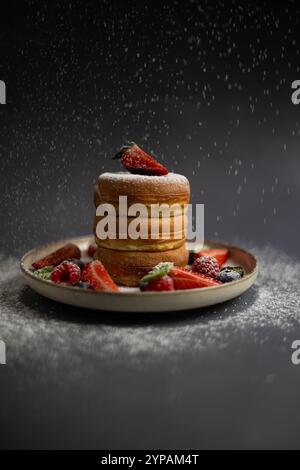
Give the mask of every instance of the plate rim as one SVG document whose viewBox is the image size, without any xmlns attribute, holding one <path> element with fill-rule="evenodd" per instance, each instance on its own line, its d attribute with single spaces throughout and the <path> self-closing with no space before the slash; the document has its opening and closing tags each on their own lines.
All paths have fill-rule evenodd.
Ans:
<svg viewBox="0 0 300 470">
<path fill-rule="evenodd" d="M 235 245 L 226 244 L 208 240 L 204 240 L 204 246 L 207 245 L 229 249 L 236 249 L 251 257 L 255 264 L 255 268 L 241 279 L 228 283 L 217 286 L 206 287 L 186 290 L 178 290 L 170 292 L 154 292 L 130 291 L 126 292 L 122 291 L 116 292 L 96 291 L 92 290 L 85 290 L 75 286 L 69 286 L 51 283 L 34 275 L 30 270 L 25 267 L 26 259 L 36 252 L 45 249 L 54 245 L 58 245 L 62 244 L 88 241 L 88 239 L 93 239 L 93 235 L 88 235 L 84 236 L 74 237 L 60 240 L 36 247 L 30 250 L 23 255 L 20 261 L 20 267 L 21 271 L 25 277 L 29 277 L 33 280 L 51 288 L 55 288 L 70 292 L 79 292 L 86 295 L 102 295 L 124 297 L 122 296 L 128 297 L 145 296 L 149 297 L 158 296 L 170 296 L 194 293 L 197 293 L 231 288 L 233 286 L 247 281 L 254 277 L 256 278 L 259 272 L 259 263 L 256 257 L 248 251 Z"/>
</svg>

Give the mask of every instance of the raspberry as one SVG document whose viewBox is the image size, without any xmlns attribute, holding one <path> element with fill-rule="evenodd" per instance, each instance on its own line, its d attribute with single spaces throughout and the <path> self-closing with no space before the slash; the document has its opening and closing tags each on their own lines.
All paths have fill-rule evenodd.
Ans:
<svg viewBox="0 0 300 470">
<path fill-rule="evenodd" d="M 214 257 L 208 256 L 203 256 L 197 259 L 196 259 L 194 263 L 192 268 L 193 272 L 204 275 L 211 278 L 216 278 L 220 271 L 220 266 L 218 262 Z"/>
<path fill-rule="evenodd" d="M 65 283 L 73 285 L 77 284 L 81 279 L 81 271 L 79 267 L 77 265 L 67 261 L 65 261 L 56 268 L 54 270 L 51 275 L 51 279 L 54 283 L 59 284 Z"/>
</svg>

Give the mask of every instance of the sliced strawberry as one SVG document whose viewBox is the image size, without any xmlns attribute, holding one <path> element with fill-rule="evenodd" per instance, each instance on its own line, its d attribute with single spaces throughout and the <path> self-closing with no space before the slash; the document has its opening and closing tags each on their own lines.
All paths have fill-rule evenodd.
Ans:
<svg viewBox="0 0 300 470">
<path fill-rule="evenodd" d="M 213 280 L 213 279 L 200 274 L 196 274 L 190 271 L 181 268 L 173 267 L 170 273 L 170 275 L 173 280 L 175 289 L 178 290 L 184 290 L 200 288 L 218 286 L 222 284 L 221 282 Z"/>
<path fill-rule="evenodd" d="M 100 261 L 94 261 L 88 265 L 87 271 L 85 276 L 88 283 L 92 286 L 94 290 L 99 291 L 114 292 L 118 292 L 119 290 L 117 286 L 112 279 Z"/>
<path fill-rule="evenodd" d="M 34 269 L 40 269 L 47 266 L 56 266 L 66 260 L 71 259 L 81 259 L 81 252 L 79 248 L 75 245 L 70 243 L 66 245 L 62 248 L 50 254 L 46 257 L 32 264 Z"/>
<path fill-rule="evenodd" d="M 207 250 L 203 250 L 198 253 L 195 254 L 195 259 L 199 258 L 203 256 L 207 256 L 215 258 L 218 262 L 221 267 L 228 259 L 229 257 L 229 250 L 225 249 L 209 249 Z"/>
<path fill-rule="evenodd" d="M 137 174 L 149 176 L 161 176 L 166 175 L 170 172 L 162 165 L 157 162 L 154 158 L 149 155 L 134 143 L 123 147 L 113 159 L 121 159 L 123 165 L 129 172 L 133 174 Z"/>
<path fill-rule="evenodd" d="M 174 291 L 174 283 L 173 279 L 169 276 L 164 276 L 149 283 L 143 290 L 147 292 L 153 292 L 153 291 L 157 292 L 170 291 Z"/>
</svg>

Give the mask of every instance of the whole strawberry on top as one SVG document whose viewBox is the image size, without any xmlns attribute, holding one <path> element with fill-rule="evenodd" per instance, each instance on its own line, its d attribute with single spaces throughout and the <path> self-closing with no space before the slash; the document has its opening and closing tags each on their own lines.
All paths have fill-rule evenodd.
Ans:
<svg viewBox="0 0 300 470">
<path fill-rule="evenodd" d="M 132 143 L 126 146 L 125 146 L 115 155 L 114 159 L 120 159 L 123 165 L 130 173 L 139 175 L 152 176 L 164 176 L 169 173 L 167 169 L 144 151 L 140 147 L 134 143 Z"/>
</svg>

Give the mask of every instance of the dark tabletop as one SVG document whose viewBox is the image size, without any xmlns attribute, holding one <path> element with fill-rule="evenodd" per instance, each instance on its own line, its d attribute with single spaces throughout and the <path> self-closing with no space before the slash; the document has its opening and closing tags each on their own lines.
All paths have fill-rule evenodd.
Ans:
<svg viewBox="0 0 300 470">
<path fill-rule="evenodd" d="M 295 2 L 183 2 L 167 2 L 155 8 L 151 2 L 36 2 L 10 3 L 0 22 L 0 79 L 7 83 L 7 105 L 0 105 L 1 224 L 0 229 L 0 337 L 7 345 L 7 366 L 0 366 L 0 448 L 196 449 L 217 448 L 299 448 L 300 413 L 299 406 L 300 367 L 291 365 L 292 342 L 300 338 L 299 164 L 300 107 L 291 103 L 291 83 L 299 78 L 299 10 Z M 205 229 L 207 238 L 236 243 L 252 251 L 260 261 L 260 276 L 255 286 L 242 297 L 222 305 L 198 311 L 150 315 L 100 313 L 71 308 L 43 299 L 24 285 L 18 269 L 18 259 L 28 249 L 47 242 L 91 233 L 93 214 L 93 183 L 100 172 L 120 169 L 110 158 L 121 144 L 132 139 L 158 156 L 170 170 L 185 174 L 191 182 L 193 203 L 205 203 Z"/>
</svg>

